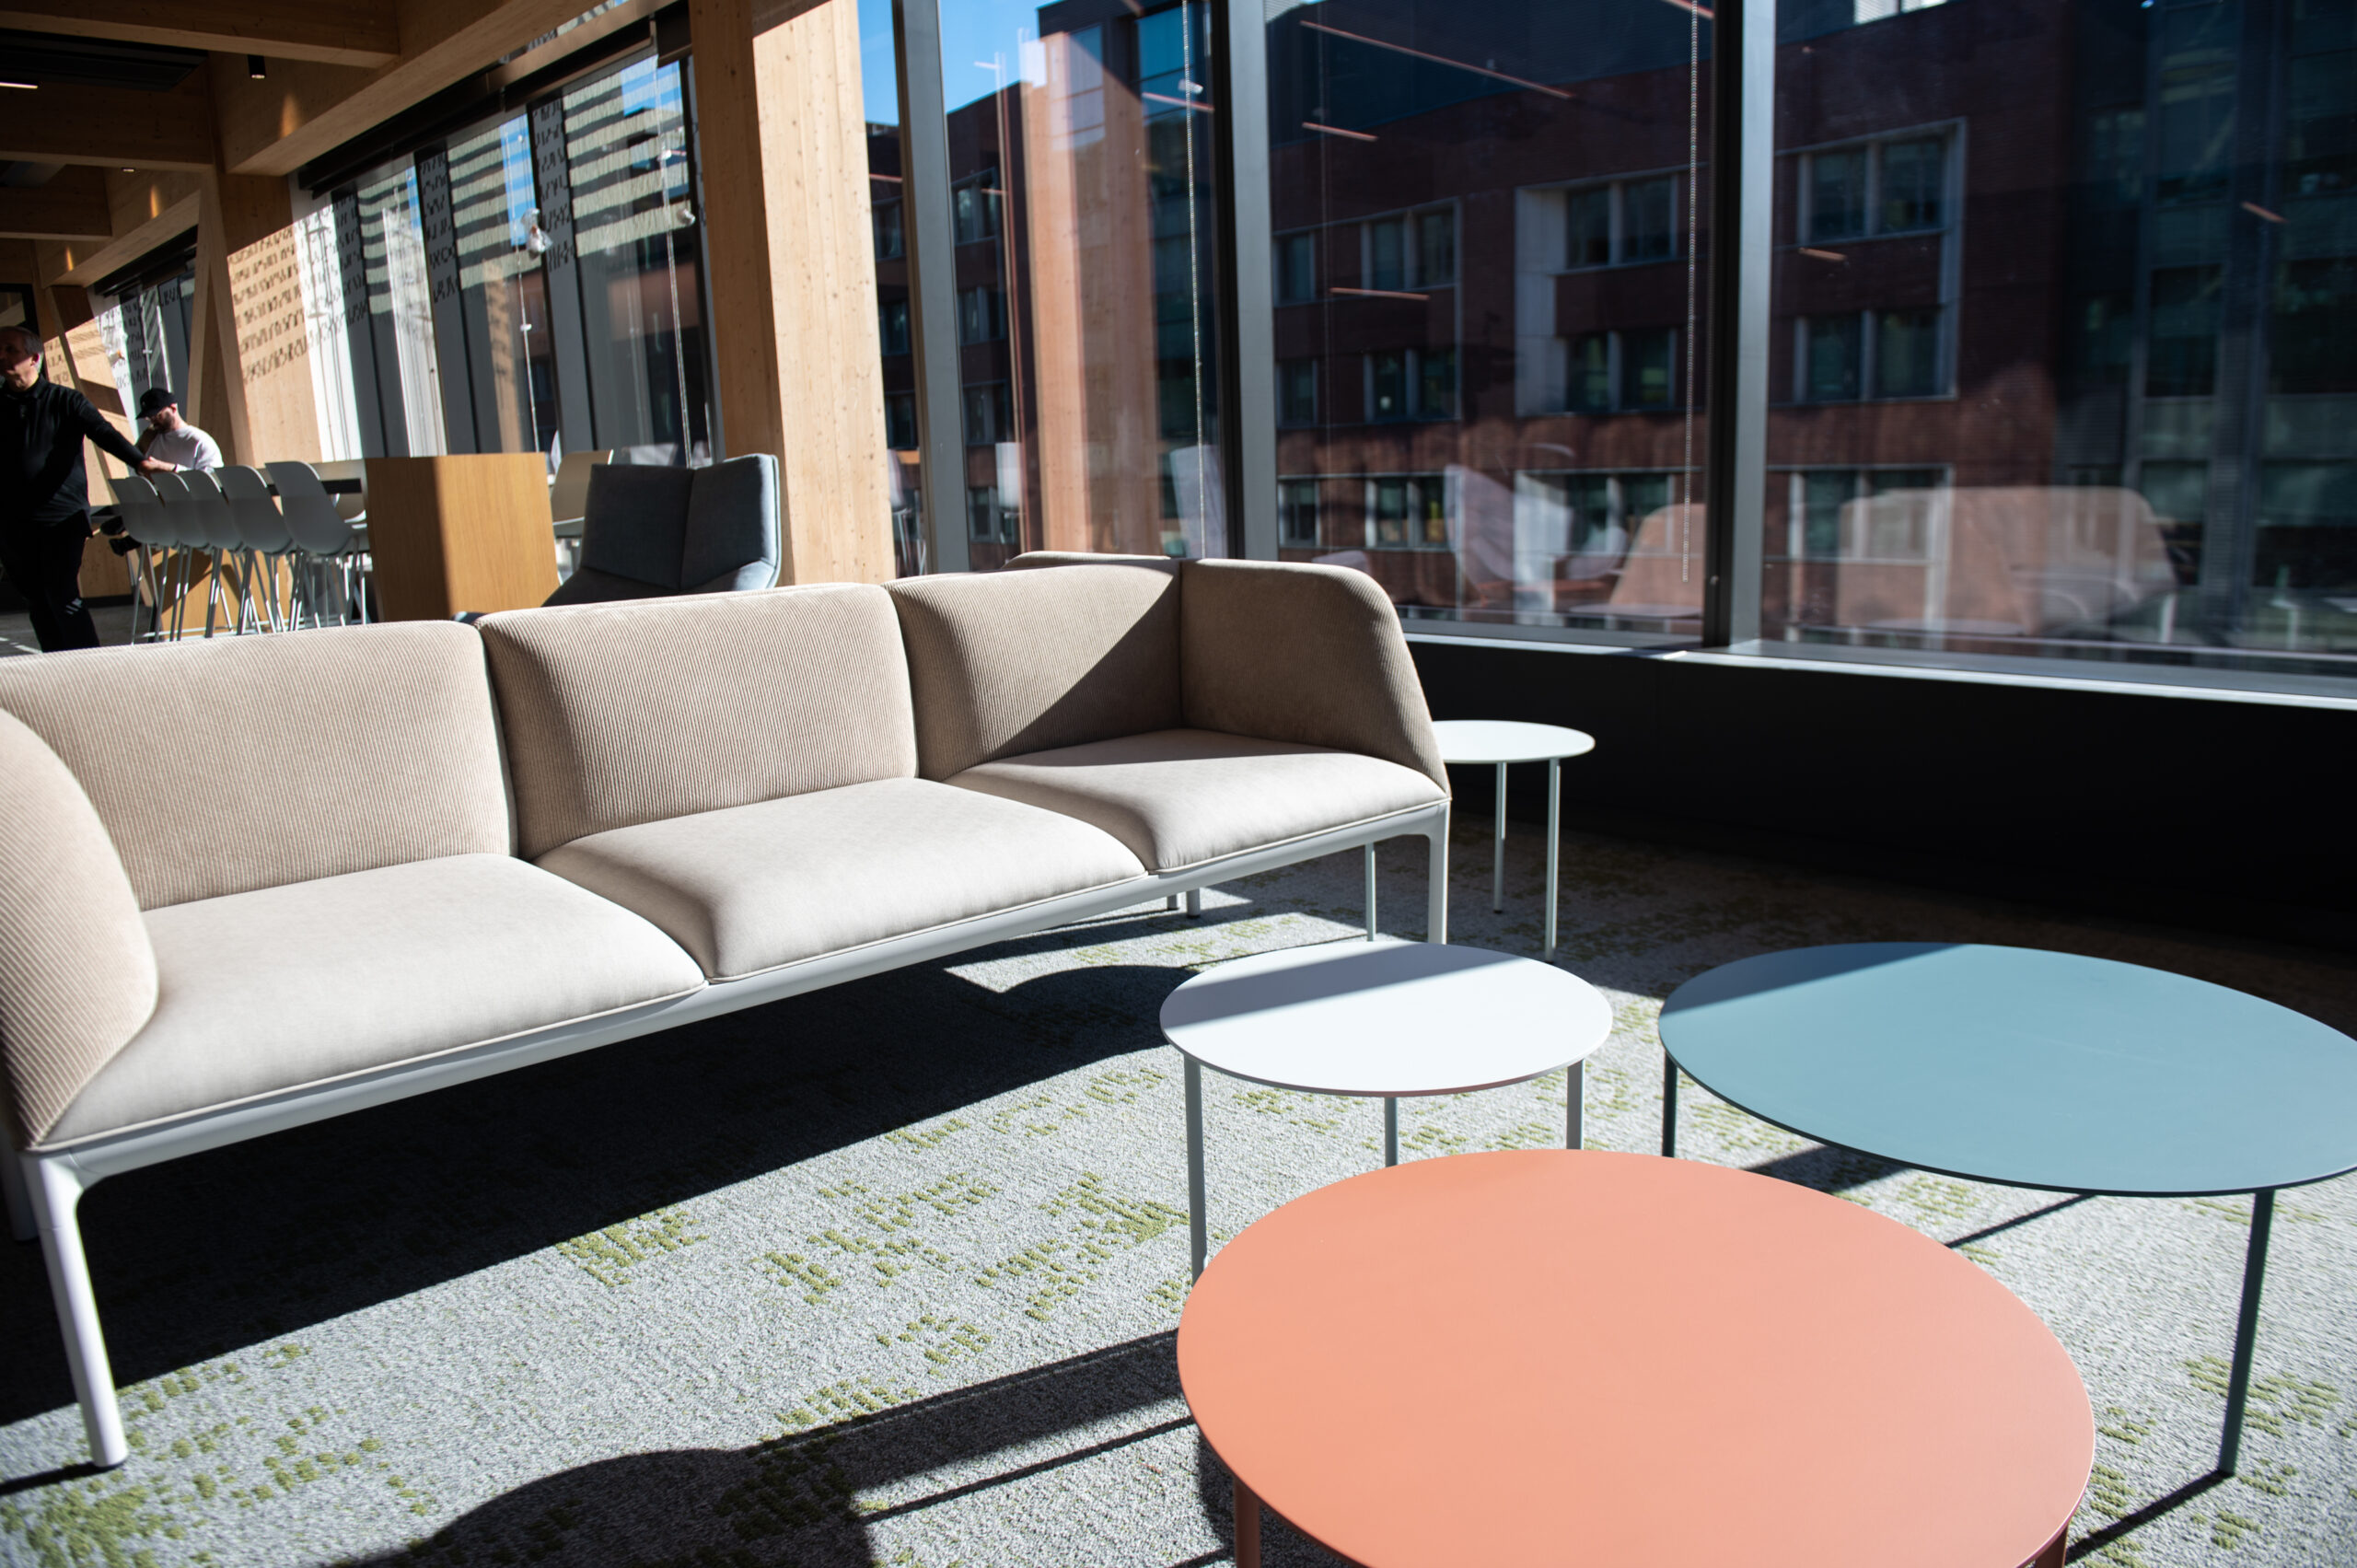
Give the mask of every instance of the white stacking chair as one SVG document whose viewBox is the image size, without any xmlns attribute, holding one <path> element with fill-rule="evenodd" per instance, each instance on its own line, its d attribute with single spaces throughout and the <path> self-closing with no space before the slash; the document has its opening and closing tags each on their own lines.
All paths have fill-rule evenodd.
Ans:
<svg viewBox="0 0 2357 1568">
<path fill-rule="evenodd" d="M 234 464 L 217 470 L 219 484 L 254 569 L 262 617 L 271 630 L 284 629 L 288 614 L 283 613 L 278 587 L 281 563 L 293 548 L 292 535 L 260 469 Z"/>
<path fill-rule="evenodd" d="M 220 596 L 217 584 L 226 575 L 230 597 L 227 609 L 234 635 L 245 633 L 252 607 L 250 603 L 250 570 L 246 561 L 246 546 L 237 520 L 214 473 L 204 470 L 183 470 L 181 477 L 215 560 L 216 591 L 208 595 L 206 636 L 213 635 L 213 610 Z"/>
<path fill-rule="evenodd" d="M 296 461 L 275 461 L 265 465 L 278 493 L 283 517 L 296 549 L 307 558 L 319 577 L 323 591 L 313 602 L 314 624 L 324 624 L 325 587 L 334 583 L 337 622 L 351 622 L 356 607 L 354 577 L 359 541 L 354 527 L 344 519 L 311 464 Z"/>
<path fill-rule="evenodd" d="M 152 475 L 149 482 L 157 493 L 168 530 L 175 546 L 178 582 L 172 592 L 171 636 L 175 641 L 183 634 L 187 598 L 192 587 L 197 557 L 210 557 L 209 535 L 180 472 L 164 472 Z"/>
<path fill-rule="evenodd" d="M 178 537 L 151 482 L 140 475 L 128 475 L 110 480 L 124 526 L 124 532 L 137 549 L 136 569 L 149 614 L 147 630 L 143 633 L 138 626 L 138 600 L 134 598 L 133 642 L 152 641 L 159 637 L 164 603 L 162 581 L 168 569 L 168 552 Z"/>
</svg>

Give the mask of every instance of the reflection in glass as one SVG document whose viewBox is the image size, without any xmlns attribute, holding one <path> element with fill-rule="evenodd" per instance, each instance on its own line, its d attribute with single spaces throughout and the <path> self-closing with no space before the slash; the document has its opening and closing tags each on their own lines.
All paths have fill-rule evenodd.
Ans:
<svg viewBox="0 0 2357 1568">
<path fill-rule="evenodd" d="M 413 164 L 406 158 L 363 177 L 348 205 L 360 256 L 357 270 L 346 257 L 348 317 L 351 304 L 350 278 L 356 270 L 368 319 L 366 352 L 354 354 L 355 376 L 366 363 L 367 386 L 362 401 L 376 408 L 377 419 L 362 421 L 362 446 L 368 456 L 434 456 L 447 451 L 438 358 L 435 343 L 417 176 Z"/>
<path fill-rule="evenodd" d="M 1763 634 L 1791 642 L 1906 654 L 2152 661 L 2282 676 L 2357 676 L 2357 21 L 2348 0 L 2287 0 L 2269 27 L 2229 0 L 2132 6 L 2085 1 L 2029 18 L 1965 5 L 1887 11 L 1869 27 L 1832 7 L 1797 6 L 1780 23 L 1774 299 L 1772 387 L 1792 389 L 1770 412 Z"/>
<path fill-rule="evenodd" d="M 1323 0 L 1269 8 L 1271 225 L 1282 238 L 1274 330 L 1279 390 L 1280 554 L 1353 565 L 1371 573 L 1407 619 L 1579 629 L 1632 641 L 1690 637 L 1700 625 L 1701 269 L 1707 7 L 1610 0 L 1579 9 L 1576 26 L 1541 0 L 1497 0 L 1477 6 L 1424 0 Z M 1312 239 L 1324 273 L 1314 291 L 1283 283 L 1283 246 Z"/>
<path fill-rule="evenodd" d="M 558 417 L 548 297 L 542 261 L 546 241 L 534 242 L 540 229 L 528 120 L 520 113 L 450 142 L 447 151 L 452 224 L 457 251 L 459 291 L 474 414 L 474 449 L 488 452 L 547 451 L 556 438 Z"/>
</svg>

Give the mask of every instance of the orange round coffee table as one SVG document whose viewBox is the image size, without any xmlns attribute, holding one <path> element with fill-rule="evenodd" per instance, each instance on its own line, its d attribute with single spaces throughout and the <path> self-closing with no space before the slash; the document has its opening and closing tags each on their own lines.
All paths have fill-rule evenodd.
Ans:
<svg viewBox="0 0 2357 1568">
<path fill-rule="evenodd" d="M 1520 1151 L 1449 1156 L 1379 1170 L 1310 1192 L 1251 1225 L 1213 1260 L 1187 1304 L 1177 1342 L 1182 1386 L 1202 1435 L 1236 1480 L 1237 1568 L 1258 1568 L 1258 1501 L 1364 1568 L 1561 1563 L 1653 1568 L 2003 1568 L 2061 1563 L 2065 1529 L 2090 1472 L 2095 1433 L 2085 1391 L 2065 1351 L 2031 1311 L 1978 1267 L 1913 1230 L 1843 1201 L 1748 1172 L 1633 1154 Z"/>
</svg>

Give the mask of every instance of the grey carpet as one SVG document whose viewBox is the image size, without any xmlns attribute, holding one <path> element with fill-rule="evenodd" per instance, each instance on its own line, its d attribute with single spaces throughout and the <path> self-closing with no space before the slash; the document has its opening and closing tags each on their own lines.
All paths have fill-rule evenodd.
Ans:
<svg viewBox="0 0 2357 1568">
<path fill-rule="evenodd" d="M 87 1232 L 135 1451 L 120 1471 L 88 1476 L 36 1249 L 0 1251 L 0 1559 L 26 1564 L 636 1564 L 645 1568 L 1192 1564 L 1226 1558 L 1228 1490 L 1186 1423 L 1170 1350 L 1187 1270 L 1179 1073 L 1152 1023 L 1161 998 L 1196 966 L 1237 954 L 1350 936 L 1358 918 L 1357 860 L 1348 855 L 1214 891 L 1199 923 L 1151 907 L 112 1180 L 86 1202 Z M 1689 1089 L 1683 1152 L 1835 1191 L 1960 1246 L 2052 1324 L 2084 1375 L 2103 1434 L 2077 1530 L 2109 1564 L 2357 1562 L 2357 1179 L 2287 1192 L 2280 1207 L 2243 1476 L 2183 1496 L 2213 1453 L 2247 1218 L 2246 1202 L 2081 1201 L 1975 1186 L 1810 1146 Z M 2038 912 L 1578 837 L 1568 841 L 1563 964 L 1610 992 L 1620 1025 L 1588 1073 L 1590 1139 L 1605 1148 L 1655 1146 L 1661 1060 L 1652 1023 L 1668 989 L 1713 963 L 1779 947 L 1863 938 L 1995 940 L 2086 951 L 2200 974 L 2357 1028 L 2357 975 L 2323 955 L 2052 917 Z M 1214 1235 L 1376 1160 L 1376 1108 L 1213 1080 L 1209 1101 Z M 1561 1137 L 1561 1080 L 1402 1107 L 1409 1154 L 1545 1144 Z M 1488 913 L 1486 822 L 1468 818 L 1457 851 L 1455 935 L 1525 953 L 1538 944 L 1537 844 L 1516 833 L 1505 916 Z M 1421 857 L 1404 842 L 1386 855 L 1386 929 L 1421 935 Z M 1334 1561 L 1280 1525 L 1268 1544 L 1273 1565 Z"/>
</svg>

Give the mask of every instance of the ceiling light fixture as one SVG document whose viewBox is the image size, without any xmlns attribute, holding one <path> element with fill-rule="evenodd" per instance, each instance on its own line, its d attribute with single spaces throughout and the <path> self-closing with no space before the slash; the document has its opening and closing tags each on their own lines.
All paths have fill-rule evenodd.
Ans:
<svg viewBox="0 0 2357 1568">
<path fill-rule="evenodd" d="M 266 63 L 263 57 L 258 54 L 249 54 L 247 63 L 250 78 L 259 80 L 266 78 Z"/>
</svg>

